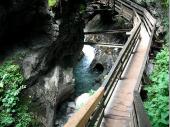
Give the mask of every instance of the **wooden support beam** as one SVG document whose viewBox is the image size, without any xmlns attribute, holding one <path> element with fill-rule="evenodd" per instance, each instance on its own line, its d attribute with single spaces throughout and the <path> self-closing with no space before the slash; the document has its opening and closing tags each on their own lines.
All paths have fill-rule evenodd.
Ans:
<svg viewBox="0 0 170 127">
<path fill-rule="evenodd" d="M 119 46 L 123 46 L 123 44 L 119 44 L 109 43 L 100 43 L 92 42 L 88 41 L 90 42 L 83 42 L 84 45 L 112 45 Z"/>
<path fill-rule="evenodd" d="M 94 9 L 92 10 L 85 10 L 85 12 L 89 12 L 100 11 L 114 11 L 114 9 Z"/>
<path fill-rule="evenodd" d="M 84 45 L 95 45 L 103 47 L 117 48 L 123 48 L 124 45 L 122 44 L 116 44 L 106 43 L 102 43 L 88 42 L 83 42 Z"/>
<path fill-rule="evenodd" d="M 92 2 L 88 2 L 88 4 L 95 4 L 104 5 L 102 6 L 107 5 L 101 2 L 95 1 Z"/>
<path fill-rule="evenodd" d="M 119 29 L 115 30 L 106 30 L 98 31 L 84 32 L 85 36 L 87 34 L 111 34 L 124 33 L 130 31 L 132 29 Z"/>
<path fill-rule="evenodd" d="M 130 36 L 132 34 L 131 30 L 130 32 L 126 32 L 126 35 Z"/>
<path fill-rule="evenodd" d="M 98 46 L 111 48 L 123 48 L 123 46 L 115 45 L 105 45 L 99 44 Z"/>
<path fill-rule="evenodd" d="M 91 42 L 83 42 L 84 45 L 97 45 L 99 43 Z"/>
</svg>

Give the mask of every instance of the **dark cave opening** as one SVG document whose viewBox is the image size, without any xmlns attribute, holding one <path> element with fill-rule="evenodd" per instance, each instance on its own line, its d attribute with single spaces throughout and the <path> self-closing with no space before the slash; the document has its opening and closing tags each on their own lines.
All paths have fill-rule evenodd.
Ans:
<svg viewBox="0 0 170 127">
<path fill-rule="evenodd" d="M 93 70 L 98 72 L 101 73 L 104 71 L 104 68 L 102 64 L 98 63 L 94 66 Z"/>
</svg>

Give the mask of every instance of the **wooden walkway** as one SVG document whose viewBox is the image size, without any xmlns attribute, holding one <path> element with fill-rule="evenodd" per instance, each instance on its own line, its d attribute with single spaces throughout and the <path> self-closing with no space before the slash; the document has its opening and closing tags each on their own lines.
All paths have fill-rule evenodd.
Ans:
<svg viewBox="0 0 170 127">
<path fill-rule="evenodd" d="M 131 58 L 131 60 L 129 63 L 129 64 L 124 71 L 124 76 L 123 80 L 120 80 L 117 85 L 115 90 L 106 108 L 102 124 L 101 123 L 101 127 L 131 127 L 133 121 L 131 115 L 131 113 L 133 109 L 132 105 L 133 103 L 133 94 L 136 86 L 141 78 L 141 72 L 143 69 L 143 65 L 145 65 L 146 58 L 148 51 L 148 47 L 150 47 L 150 38 L 144 26 L 144 24 L 141 25 L 140 37 L 141 35 L 141 40 L 139 43 L 135 53 L 134 54 Z"/>
<path fill-rule="evenodd" d="M 140 84 L 143 73 L 148 56 L 155 28 L 156 21 L 146 9 L 133 2 L 129 0 L 115 0 L 115 10 L 120 14 L 126 19 L 134 22 L 134 28 L 129 32 L 130 34 L 127 41 L 123 47 L 117 59 L 106 78 L 102 84 L 102 85 L 84 106 L 70 118 L 64 127 L 151 127 L 150 123 L 144 110 L 142 101 L 140 95 L 139 96 L 140 90 Z"/>
</svg>

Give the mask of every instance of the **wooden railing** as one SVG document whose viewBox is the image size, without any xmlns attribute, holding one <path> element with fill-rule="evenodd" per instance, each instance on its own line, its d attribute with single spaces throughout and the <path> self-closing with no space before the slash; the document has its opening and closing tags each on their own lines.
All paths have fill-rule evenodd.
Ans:
<svg viewBox="0 0 170 127">
<path fill-rule="evenodd" d="M 111 69 L 108 75 L 107 76 L 106 80 L 103 82 L 102 87 L 104 87 L 104 95 L 102 99 L 100 100 L 99 104 L 95 110 L 92 116 L 92 118 L 90 118 L 88 124 L 87 122 L 87 126 L 91 127 L 92 126 L 99 126 L 101 122 L 104 115 L 104 111 L 106 106 L 107 105 L 112 94 L 119 80 L 123 78 L 124 77 L 121 77 L 124 70 L 129 60 L 129 59 L 133 52 L 137 43 L 138 41 L 139 43 L 140 29 L 141 21 L 138 15 L 134 10 L 133 13 L 134 17 L 134 21 L 137 17 L 137 22 L 133 29 L 131 30 L 131 34 L 124 46 L 119 55 L 119 56 L 114 64 L 114 65 Z"/>
<path fill-rule="evenodd" d="M 83 127 L 88 126 L 86 127 L 91 127 L 95 126 L 96 127 L 100 126 L 102 119 L 104 115 L 105 108 L 108 103 L 112 93 L 113 93 L 116 86 L 119 80 L 123 79 L 122 75 L 123 71 L 128 63 L 130 58 L 134 52 L 140 39 L 140 32 L 141 24 L 142 22 L 145 26 L 147 30 L 150 37 L 150 41 L 152 40 L 153 32 L 154 34 L 155 24 L 156 20 L 153 18 L 147 10 L 137 4 L 132 2 L 128 0 L 124 1 L 119 0 L 115 0 L 115 10 L 121 14 L 125 18 L 130 21 L 132 21 L 133 19 L 134 25 L 133 29 L 130 32 L 131 34 L 128 39 L 120 53 L 120 54 L 110 71 L 103 83 L 102 85 L 89 100 L 84 106 L 71 117 L 65 125 L 64 127 Z M 149 51 L 149 47 L 147 51 L 148 53 Z M 134 107 L 136 109 L 135 104 Z"/>
<path fill-rule="evenodd" d="M 151 125 L 146 113 L 144 109 L 143 103 L 140 95 L 139 91 L 134 91 L 134 95 L 133 106 L 132 104 L 133 109 L 131 113 L 131 117 L 133 120 L 132 125 L 133 123 L 133 127 L 151 127 Z"/>
</svg>

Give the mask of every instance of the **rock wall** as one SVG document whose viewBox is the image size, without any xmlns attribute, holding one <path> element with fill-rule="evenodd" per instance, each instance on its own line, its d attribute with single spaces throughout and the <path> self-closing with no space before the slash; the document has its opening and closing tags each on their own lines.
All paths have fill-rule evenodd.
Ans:
<svg viewBox="0 0 170 127">
<path fill-rule="evenodd" d="M 55 69 L 50 72 L 46 75 L 42 76 L 37 83 L 36 83 L 31 87 L 27 91 L 27 95 L 30 95 L 32 99 L 32 107 L 31 111 L 34 112 L 38 120 L 46 127 L 53 127 L 55 119 L 56 109 L 58 103 L 71 96 L 72 93 L 73 95 L 74 90 L 74 86 L 73 69 L 71 68 L 63 69 L 62 67 L 58 66 L 56 66 Z"/>
<path fill-rule="evenodd" d="M 58 9 L 61 10 L 55 13 L 60 13 L 60 16 L 56 19 L 57 21 L 53 22 L 54 20 L 52 17 L 46 0 L 10 0 L 6 1 L 0 1 L 0 39 L 2 51 L 0 57 L 2 62 L 8 55 L 13 56 L 16 51 L 25 54 L 22 60 L 17 62 L 21 65 L 23 70 L 23 74 L 26 80 L 27 88 L 23 92 L 23 97 L 30 96 L 32 101 L 30 112 L 31 110 L 37 119 L 43 126 L 48 127 L 53 127 L 55 119 L 56 112 L 56 108 L 58 103 L 69 97 L 74 91 L 73 64 L 76 62 L 81 50 L 83 46 L 81 42 L 82 42 L 84 37 L 83 32 L 84 24 L 79 13 L 80 2 L 77 1 L 75 5 L 71 4 L 76 1 L 70 0 L 62 0 Z"/>
<path fill-rule="evenodd" d="M 112 45 L 116 44 L 120 44 L 124 45 L 127 40 L 128 36 L 127 37 L 126 33 L 112 34 L 106 34 L 102 33 L 104 34 L 97 34 L 85 35 L 85 42 L 89 42 L 98 43 L 92 47 L 96 48 L 95 49 L 95 57 L 90 65 L 93 71 L 94 70 L 100 71 L 102 72 L 98 78 L 96 79 L 96 83 L 97 83 L 101 84 L 106 75 L 108 74 L 111 68 L 114 64 L 121 50 L 121 48 L 113 48 Z M 113 19 L 112 22 L 107 23 L 103 23 L 101 16 L 101 14 L 97 14 L 93 19 L 89 21 L 85 28 L 85 31 L 99 31 L 108 30 L 119 29 L 123 29 L 127 27 L 129 30 L 131 27 L 132 25 L 133 24 L 126 21 L 122 18 L 112 16 Z M 126 24 L 124 23 L 128 24 L 126 26 L 121 24 Z M 99 45 L 101 44 L 105 44 L 103 46 Z M 107 45 L 108 44 L 110 45 Z"/>
<path fill-rule="evenodd" d="M 45 33 L 47 32 L 44 28 L 50 19 L 50 17 L 48 9 L 47 0 L 10 0 L 6 1 L 0 1 L 0 41 L 1 45 L 0 47 L 1 53 L 5 53 L 7 49 L 10 50 L 12 50 L 16 45 L 25 45 L 30 43 L 30 40 L 28 39 L 32 39 L 35 34 Z"/>
</svg>

